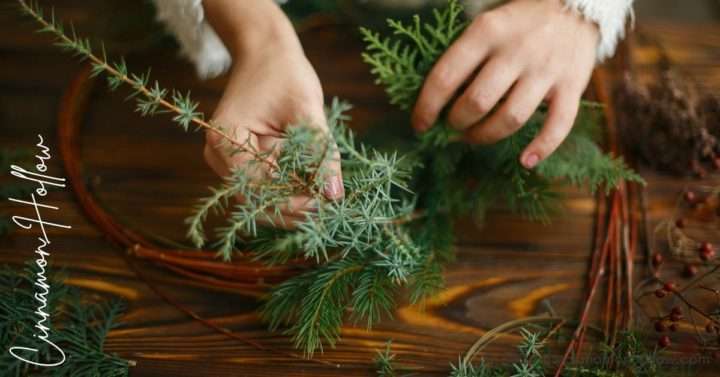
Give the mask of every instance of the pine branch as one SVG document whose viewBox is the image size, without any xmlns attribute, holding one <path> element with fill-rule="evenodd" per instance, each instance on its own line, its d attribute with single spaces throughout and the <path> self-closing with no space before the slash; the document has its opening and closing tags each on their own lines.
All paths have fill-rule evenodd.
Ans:
<svg viewBox="0 0 720 377">
<path fill-rule="evenodd" d="M 135 363 L 104 351 L 104 343 L 110 330 L 118 326 L 118 319 L 124 309 L 124 305 L 121 301 L 95 302 L 87 301 L 77 289 L 64 285 L 62 276 L 57 274 L 48 276 L 48 283 L 51 287 L 46 296 L 48 305 L 43 310 L 50 315 L 49 321 L 42 323 L 49 328 L 50 340 L 63 350 L 67 359 L 63 364 L 49 368 L 38 368 L 17 359 L 7 352 L 0 356 L 0 364 L 8 376 L 87 377 L 105 376 L 112 377 L 127 377 L 130 366 Z M 39 318 L 36 313 L 38 301 L 35 296 L 37 265 L 29 263 L 23 272 L 4 266 L 0 271 L 0 341 L 8 348 L 15 346 L 31 347 L 39 349 L 37 353 L 25 353 L 21 355 L 35 362 L 56 362 L 59 355 L 50 345 L 35 338 L 38 331 L 35 326 L 35 319 Z M 49 355 L 55 356 L 54 360 L 44 360 Z"/>
</svg>

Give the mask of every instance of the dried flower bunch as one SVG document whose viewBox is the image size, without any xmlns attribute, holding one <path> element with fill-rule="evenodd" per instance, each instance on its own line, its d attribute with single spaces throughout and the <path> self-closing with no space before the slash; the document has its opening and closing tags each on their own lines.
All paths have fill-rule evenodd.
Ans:
<svg viewBox="0 0 720 377">
<path fill-rule="evenodd" d="M 661 73 L 659 82 L 641 87 L 628 76 L 616 90 L 615 96 L 619 119 L 619 128 L 624 134 L 624 139 L 629 150 L 634 152 L 647 164 L 655 169 L 678 175 L 695 175 L 699 177 L 705 176 L 708 169 L 720 169 L 720 98 L 710 94 L 701 95 L 688 81 L 681 78 L 673 71 L 665 68 Z"/>
<path fill-rule="evenodd" d="M 626 167 L 621 160 L 604 154 L 595 142 L 598 106 L 586 104 L 572 133 L 558 151 L 532 171 L 523 168 L 517 157 L 539 130 L 547 111 L 542 107 L 521 131 L 492 146 L 471 146 L 460 143 L 442 119 L 420 139 L 409 153 L 401 156 L 395 151 L 380 151 L 357 142 L 346 126 L 348 105 L 335 99 L 327 110 L 330 138 L 302 124 L 288 127 L 283 147 L 269 153 L 259 153 L 247 140 L 237 140 L 220 125 L 206 121 L 188 95 L 164 89 L 156 82 L 151 82 L 149 76 L 129 74 L 124 63 L 109 63 L 104 53 L 96 56 L 87 40 L 65 32 L 52 16 L 46 20 L 38 7 L 18 0 L 24 10 L 42 25 L 41 31 L 55 34 L 59 46 L 91 62 L 94 74 L 106 73 L 111 89 L 125 83 L 134 90 L 138 113 L 145 115 L 168 113 L 185 129 L 204 129 L 223 138 L 229 153 L 246 153 L 251 161 L 224 178 L 224 183 L 198 204 L 188 221 L 190 238 L 199 246 L 213 239 L 219 255 L 228 261 L 240 247 L 251 249 L 257 259 L 273 265 L 305 261 L 309 268 L 275 287 L 265 301 L 261 314 L 274 330 L 284 325 L 298 347 L 310 356 L 324 345 L 337 342 L 346 313 L 369 328 L 383 316 L 392 314 L 396 294 L 402 287 L 409 291 L 411 302 L 418 302 L 443 287 L 442 267 L 453 258 L 452 222 L 459 216 L 470 214 L 482 215 L 488 207 L 502 202 L 531 218 L 547 221 L 557 202 L 551 183 L 557 180 L 607 191 L 623 180 L 641 181 L 640 177 Z M 409 26 L 392 20 L 388 23 L 395 33 L 388 38 L 362 28 L 367 50 L 364 56 L 378 80 L 387 89 L 391 102 L 405 109 L 412 105 L 425 77 L 435 61 L 468 24 L 461 18 L 462 8 L 453 0 L 427 23 L 416 17 Z M 293 231 L 268 226 L 291 197 L 299 194 L 312 196 L 318 204 Z M 341 155 L 346 196 L 343 201 L 329 201 L 322 196 L 326 163 L 336 150 Z M 205 228 L 206 217 L 214 211 L 227 217 L 227 223 L 210 236 Z"/>
</svg>

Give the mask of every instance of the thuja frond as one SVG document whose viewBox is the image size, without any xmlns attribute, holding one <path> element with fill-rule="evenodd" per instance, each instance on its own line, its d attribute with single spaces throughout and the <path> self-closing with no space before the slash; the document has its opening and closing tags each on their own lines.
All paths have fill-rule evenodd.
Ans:
<svg viewBox="0 0 720 377">
<path fill-rule="evenodd" d="M 65 362 L 58 366 L 42 368 L 36 367 L 17 359 L 8 352 L 4 352 L 0 357 L 0 362 L 6 375 L 16 377 L 27 375 L 43 377 L 94 377 L 98 376 L 119 377 L 127 376 L 131 362 L 104 351 L 104 344 L 110 330 L 118 326 L 118 318 L 124 310 L 124 303 L 114 300 L 103 302 L 88 301 L 78 290 L 63 284 L 62 275 L 51 274 L 45 282 L 51 287 L 45 296 L 47 303 L 43 310 L 50 317 L 41 323 L 48 328 L 49 340 L 58 346 L 65 354 Z M 34 362 L 50 363 L 62 360 L 62 355 L 49 344 L 35 336 L 42 333 L 36 326 L 40 317 L 37 313 L 39 302 L 36 297 L 36 290 L 41 289 L 36 283 L 38 268 L 35 264 L 29 264 L 25 270 L 18 270 L 5 266 L 0 271 L 0 339 L 7 349 L 15 346 L 37 348 L 38 352 L 18 352 L 21 356 Z"/>
<path fill-rule="evenodd" d="M 395 20 L 388 20 L 388 24 L 397 38 L 384 38 L 378 33 L 365 28 L 360 29 L 367 46 L 366 51 L 362 56 L 365 62 L 371 66 L 371 71 L 376 77 L 376 82 L 383 85 L 390 98 L 391 103 L 396 104 L 403 109 L 409 109 L 414 103 L 425 77 L 435 62 L 464 29 L 467 23 L 461 16 L 463 10 L 457 1 L 450 1 L 446 7 L 440 10 L 435 9 L 433 13 L 434 18 L 431 22 L 423 23 L 418 16 L 413 17 L 411 25 L 407 25 Z"/>
</svg>

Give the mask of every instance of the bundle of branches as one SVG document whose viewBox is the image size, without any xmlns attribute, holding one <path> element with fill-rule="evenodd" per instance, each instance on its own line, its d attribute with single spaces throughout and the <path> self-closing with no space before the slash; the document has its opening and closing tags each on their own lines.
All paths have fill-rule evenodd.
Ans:
<svg viewBox="0 0 720 377">
<path fill-rule="evenodd" d="M 587 184 L 592 191 L 612 188 L 624 180 L 642 181 L 618 159 L 604 154 L 594 141 L 595 106 L 585 106 L 574 130 L 556 153 L 529 172 L 518 161 L 519 154 L 538 132 L 547 113 L 541 108 L 521 131 L 492 146 L 470 146 L 458 143 L 442 118 L 406 155 L 374 149 L 358 143 L 346 126 L 348 105 L 335 99 L 327 110 L 330 138 L 303 124 L 288 126 L 282 147 L 270 153 L 260 153 L 247 140 L 237 140 L 221 125 L 206 121 L 188 95 L 164 89 L 156 82 L 151 83 L 148 75 L 129 74 L 124 63 L 110 63 L 104 55 L 94 55 L 88 40 L 65 34 L 60 24 L 44 18 L 39 8 L 18 0 L 25 10 L 43 25 L 42 31 L 56 35 L 60 46 L 91 62 L 94 74 L 107 73 L 111 89 L 127 83 L 136 93 L 137 111 L 145 115 L 171 112 L 174 121 L 187 130 L 192 127 L 214 133 L 224 140 L 229 153 L 245 153 L 251 161 L 225 177 L 225 183 L 201 201 L 188 221 L 190 238 L 200 247 L 213 238 L 220 257 L 230 261 L 237 249 L 249 246 L 257 260 L 276 265 L 305 260 L 312 267 L 273 288 L 262 308 L 262 315 L 273 330 L 285 325 L 295 344 L 309 356 L 324 345 L 336 343 L 347 310 L 355 321 L 362 321 L 369 327 L 393 311 L 396 291 L 407 287 L 412 302 L 418 302 L 443 287 L 442 267 L 453 258 L 452 220 L 470 213 L 481 215 L 493 203 L 502 202 L 531 218 L 547 221 L 557 197 L 550 184 L 559 179 L 577 185 Z M 411 25 L 388 21 L 395 34 L 388 38 L 363 28 L 367 51 L 364 57 L 394 103 L 407 110 L 412 104 L 431 66 L 468 24 L 461 18 L 462 8 L 452 0 L 445 9 L 435 11 L 433 20 L 423 23 L 417 16 Z M 311 196 L 318 204 L 294 230 L 281 230 L 270 225 L 290 198 L 297 195 Z M 323 194 L 326 162 L 337 151 L 341 155 L 346 196 L 342 201 L 327 201 Z M 214 211 L 227 216 L 227 224 L 217 229 L 214 237 L 207 235 L 204 219 Z"/>
<path fill-rule="evenodd" d="M 720 136 L 720 98 L 710 94 L 702 94 L 685 79 L 666 67 L 661 73 L 658 81 L 647 86 L 641 86 L 628 75 L 615 90 L 615 95 L 619 126 L 624 135 L 628 150 L 638 155 L 646 164 L 655 169 L 677 175 L 695 175 L 703 178 L 708 168 L 720 170 L 720 145 L 717 140 Z"/>
<path fill-rule="evenodd" d="M 118 326 L 117 319 L 124 309 L 124 304 L 118 300 L 104 301 L 91 300 L 77 289 L 63 284 L 63 277 L 59 274 L 44 276 L 45 269 L 34 262 L 21 271 L 5 266 L 0 269 L 0 339 L 8 351 L 16 347 L 28 347 L 38 352 L 20 349 L 14 350 L 15 354 L 35 364 L 22 361 L 9 352 L 4 352 L 0 357 L 5 376 L 18 376 L 61 377 L 65 376 L 86 377 L 102 376 L 113 377 L 123 377 L 128 375 L 129 366 L 134 365 L 133 361 L 126 360 L 104 351 L 104 344 L 109 331 Z M 65 363 L 51 367 L 40 367 L 36 364 L 54 364 L 64 359 L 57 349 L 63 350 Z M 53 285 L 50 289 L 44 290 L 49 285 Z"/>
</svg>

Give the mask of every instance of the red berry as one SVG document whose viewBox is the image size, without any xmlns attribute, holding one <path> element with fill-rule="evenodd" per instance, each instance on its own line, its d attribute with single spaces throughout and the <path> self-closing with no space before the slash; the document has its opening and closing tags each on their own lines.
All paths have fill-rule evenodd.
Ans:
<svg viewBox="0 0 720 377">
<path fill-rule="evenodd" d="M 687 277 L 693 277 L 698 274 L 698 270 L 697 266 L 690 264 L 689 264 L 685 266 L 684 271 L 684 275 Z"/>
<path fill-rule="evenodd" d="M 714 331 L 714 327 L 712 322 L 708 322 L 705 327 L 705 331 L 708 333 L 713 333 Z"/>
<path fill-rule="evenodd" d="M 661 333 L 666 331 L 667 330 L 665 324 L 661 321 L 657 321 L 654 326 L 656 331 Z"/>
<path fill-rule="evenodd" d="M 701 243 L 698 250 L 701 252 L 705 252 L 714 251 L 714 248 L 712 244 L 706 241 Z"/>
<path fill-rule="evenodd" d="M 668 292 L 673 292 L 676 288 L 676 286 L 674 282 L 668 282 L 664 284 L 663 289 Z"/>
<path fill-rule="evenodd" d="M 671 309 L 671 314 L 680 315 L 682 315 L 682 309 L 680 307 L 676 306 Z"/>
<path fill-rule="evenodd" d="M 715 251 L 713 250 L 702 250 L 700 253 L 700 259 L 703 261 L 708 261 L 714 258 L 715 256 Z"/>
<path fill-rule="evenodd" d="M 716 170 L 720 170 L 720 157 L 717 157 L 713 158 L 713 165 Z"/>
<path fill-rule="evenodd" d="M 683 196 L 683 199 L 687 202 L 691 204 L 692 204 L 695 202 L 696 198 L 696 196 L 694 192 L 692 191 L 686 191 Z"/>
<path fill-rule="evenodd" d="M 665 290 L 663 289 L 657 289 L 655 292 L 655 296 L 658 298 L 664 298 L 666 295 L 667 294 Z"/>
<path fill-rule="evenodd" d="M 684 228 L 686 224 L 684 219 L 680 218 L 676 220 L 675 224 L 677 228 Z"/>
<path fill-rule="evenodd" d="M 665 348 L 669 346 L 671 343 L 670 339 L 666 334 L 659 339 L 658 344 L 661 348 Z"/>
<path fill-rule="evenodd" d="M 663 256 L 659 253 L 654 253 L 652 257 L 652 263 L 655 268 L 659 267 L 663 262 Z"/>
<path fill-rule="evenodd" d="M 678 325 L 675 323 L 673 323 L 668 327 L 671 332 L 677 332 L 678 330 Z"/>
<path fill-rule="evenodd" d="M 673 322 L 677 322 L 681 320 L 682 319 L 682 315 L 680 314 L 672 313 L 670 316 L 670 320 Z"/>
</svg>

